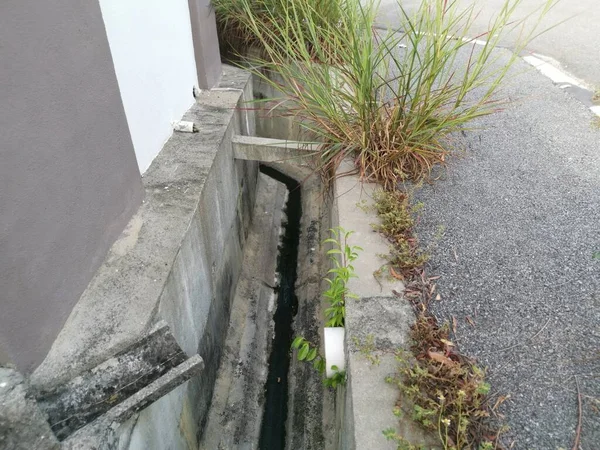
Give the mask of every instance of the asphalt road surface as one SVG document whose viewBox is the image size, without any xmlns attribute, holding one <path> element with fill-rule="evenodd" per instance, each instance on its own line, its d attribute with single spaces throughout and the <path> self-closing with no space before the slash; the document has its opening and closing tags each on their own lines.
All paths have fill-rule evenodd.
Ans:
<svg viewBox="0 0 600 450">
<path fill-rule="evenodd" d="M 529 51 L 541 54 L 552 58 L 558 62 L 563 69 L 583 81 L 591 88 L 600 88 L 600 0 L 562 0 L 549 12 L 542 24 L 542 29 L 560 24 L 534 40 L 528 47 Z M 487 28 L 489 19 L 499 11 L 505 0 L 475 0 L 476 10 L 480 12 L 474 24 L 473 31 L 477 33 L 484 32 Z M 398 5 L 397 0 L 382 0 L 379 17 L 380 23 L 392 26 L 398 24 Z M 526 15 L 542 3 L 542 0 L 524 0 L 514 16 L 518 18 Z M 401 0 L 404 8 L 410 10 L 420 4 L 420 0 Z M 502 44 L 510 48 L 516 35 L 512 35 Z M 474 0 L 457 0 L 462 7 L 472 4 Z"/>
<path fill-rule="evenodd" d="M 508 77 L 509 82 L 500 96 L 510 101 L 502 112 L 477 120 L 464 135 L 464 152 L 449 161 L 439 179 L 417 191 L 415 200 L 424 202 L 424 209 L 416 231 L 425 246 L 433 242 L 441 225 L 445 233 L 433 250 L 427 273 L 442 276 L 437 282 L 441 300 L 432 302 L 433 311 L 439 319 L 457 323 L 456 340 L 461 350 L 487 368 L 493 391 L 510 397 L 501 408 L 511 429 L 505 436 L 506 447 L 518 450 L 553 450 L 573 448 L 578 420 L 577 382 L 580 387 L 583 409 L 581 450 L 600 450 L 600 260 L 593 256 L 600 248 L 600 128 L 591 124 L 595 117 L 590 109 L 523 61 L 518 60 Z M 499 64 L 509 60 L 509 50 L 498 49 Z"/>
</svg>

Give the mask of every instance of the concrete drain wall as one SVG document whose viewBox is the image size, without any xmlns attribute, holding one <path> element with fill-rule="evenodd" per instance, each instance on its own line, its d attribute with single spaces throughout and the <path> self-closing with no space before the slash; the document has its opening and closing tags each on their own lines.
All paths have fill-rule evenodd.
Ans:
<svg viewBox="0 0 600 450">
<path fill-rule="evenodd" d="M 254 134 L 254 115 L 242 106 L 253 97 L 249 73 L 225 66 L 218 89 L 203 92 L 183 119 L 198 123 L 199 133 L 174 133 L 144 176 L 145 201 L 115 244 L 79 301 L 43 363 L 35 370 L 29 382 L 0 370 L 0 386 L 5 378 L 27 394 L 0 400 L 3 404 L 0 423 L 6 418 L 11 425 L 0 430 L 0 442 L 17 443 L 12 448 L 155 450 L 196 450 L 206 422 L 229 320 L 231 303 L 242 268 L 242 257 L 254 207 L 258 162 L 237 160 L 233 157 L 231 140 L 234 135 Z M 45 414 L 24 414 L 23 401 L 37 399 L 29 406 Z M 53 432 L 48 435 L 48 426 L 43 427 L 39 420 L 49 422 Z M 6 429 L 15 439 L 5 440 Z"/>
<path fill-rule="evenodd" d="M 232 315 L 207 427 L 200 444 L 201 449 L 242 449 L 249 448 L 272 449 L 336 449 L 334 395 L 323 387 L 320 376 L 308 365 L 291 359 L 290 343 L 295 335 L 300 334 L 317 343 L 321 342 L 322 308 L 320 300 L 322 273 L 328 269 L 320 256 L 326 252 L 321 243 L 327 234 L 330 218 L 330 197 L 323 190 L 318 177 L 310 177 L 310 170 L 289 164 L 271 164 L 273 168 L 292 179 L 290 194 L 284 185 L 261 174 L 259 179 L 255 211 L 244 259 L 242 273 L 232 307 Z M 275 269 L 281 266 L 282 225 L 291 220 L 283 210 L 288 197 L 298 193 L 292 191 L 299 181 L 302 214 L 299 218 L 298 261 L 295 288 L 296 305 L 291 304 L 293 317 L 285 317 L 286 325 L 293 318 L 293 329 L 283 329 L 283 340 L 277 322 L 278 314 L 290 310 L 284 307 L 279 311 L 282 291 L 293 287 L 282 282 L 283 277 Z M 274 359 L 289 359 L 278 367 L 272 367 Z"/>
<path fill-rule="evenodd" d="M 380 265 L 375 253 L 386 249 L 375 241 L 369 224 L 373 217 L 362 218 L 353 208 L 363 191 L 355 178 L 340 179 L 329 190 L 305 163 L 303 146 L 254 138 L 256 117 L 243 104 L 253 97 L 249 75 L 241 70 L 226 67 L 218 89 L 205 92 L 184 119 L 197 122 L 200 134 L 174 134 L 144 177 L 146 201 L 112 249 L 75 308 L 44 362 L 31 377 L 31 390 L 38 402 L 29 406 L 45 411 L 54 436 L 43 423 L 21 443 L 21 448 L 35 448 L 41 437 L 47 440 L 44 448 L 144 450 L 229 449 L 393 449 L 380 432 L 397 422 L 392 413 L 395 396 L 382 380 L 394 368 L 386 353 L 405 344 L 411 309 L 390 293 L 403 287 L 376 283 L 371 275 Z M 350 288 L 362 297 L 360 302 L 348 302 L 346 336 L 348 385 L 334 391 L 323 387 L 321 375 L 309 364 L 290 358 L 289 345 L 298 334 L 319 346 L 323 355 L 324 277 L 330 267 L 323 240 L 329 237 L 328 228 L 339 225 L 356 232 L 353 243 L 366 249 L 356 264 L 360 281 Z M 279 290 L 293 288 L 282 284 L 276 270 L 287 188 L 257 172 L 261 160 L 299 186 L 301 203 L 295 283 L 295 301 L 285 320 L 293 319 L 292 328 L 278 332 L 274 319 Z M 298 139 L 298 127 L 292 121 L 259 116 L 257 129 L 267 138 Z M 376 349 L 387 363 L 373 369 L 360 358 L 357 342 L 374 333 Z M 16 425 L 29 422 L 18 416 L 25 393 L 6 409 Z M 254 86 L 256 96 L 273 96 L 264 85 Z M 270 356 L 283 364 L 276 370 L 268 371 Z M 23 379 L 6 375 L 13 382 L 27 389 Z M 38 423 L 44 415 L 30 414 Z"/>
</svg>

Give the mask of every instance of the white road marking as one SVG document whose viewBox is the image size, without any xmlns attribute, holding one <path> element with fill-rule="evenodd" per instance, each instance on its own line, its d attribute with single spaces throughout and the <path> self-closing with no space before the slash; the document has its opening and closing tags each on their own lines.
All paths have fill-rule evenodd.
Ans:
<svg viewBox="0 0 600 450">
<path fill-rule="evenodd" d="M 535 56 L 525 56 L 523 59 L 527 62 L 533 66 L 544 75 L 549 78 L 555 83 L 565 83 L 580 87 L 585 89 L 587 87 L 582 83 L 561 70 L 550 64 Z"/>
<path fill-rule="evenodd" d="M 534 67 L 545 76 L 551 79 L 555 84 L 559 84 L 559 88 L 564 89 L 570 86 L 576 86 L 583 89 L 589 90 L 588 86 L 551 64 L 536 56 L 526 56 L 522 58 L 528 63 Z M 596 115 L 600 116 L 600 105 L 592 106 L 589 108 Z"/>
</svg>

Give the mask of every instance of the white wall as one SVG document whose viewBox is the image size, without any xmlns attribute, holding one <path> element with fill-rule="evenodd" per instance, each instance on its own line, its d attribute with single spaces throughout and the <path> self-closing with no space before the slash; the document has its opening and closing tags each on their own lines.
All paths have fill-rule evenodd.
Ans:
<svg viewBox="0 0 600 450">
<path fill-rule="evenodd" d="M 99 0 L 124 107 L 140 171 L 144 173 L 171 134 L 171 121 L 179 120 L 193 103 L 192 87 L 198 84 L 194 57 L 188 0 Z"/>
</svg>

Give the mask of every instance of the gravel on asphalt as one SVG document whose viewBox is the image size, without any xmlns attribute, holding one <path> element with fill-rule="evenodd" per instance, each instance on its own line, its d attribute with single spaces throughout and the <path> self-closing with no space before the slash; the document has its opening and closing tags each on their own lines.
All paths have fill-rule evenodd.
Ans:
<svg viewBox="0 0 600 450">
<path fill-rule="evenodd" d="M 432 243 L 441 225 L 445 233 L 433 250 L 427 273 L 441 276 L 437 283 L 442 300 L 433 302 L 433 312 L 442 320 L 456 319 L 458 324 L 456 339 L 463 353 L 474 357 L 488 369 L 492 390 L 510 396 L 501 409 L 510 428 L 504 439 L 516 449 L 549 450 L 572 448 L 578 420 L 576 377 L 579 381 L 583 403 L 582 449 L 600 449 L 600 260 L 593 258 L 594 251 L 600 251 L 600 129 L 592 125 L 593 115 L 590 110 L 520 60 L 511 72 L 510 83 L 502 95 L 511 102 L 501 112 L 478 120 L 464 136 L 464 152 L 451 159 L 439 179 L 416 192 L 415 199 L 425 204 L 416 232 L 425 245 Z M 508 50 L 498 50 L 502 59 L 507 60 Z"/>
</svg>

